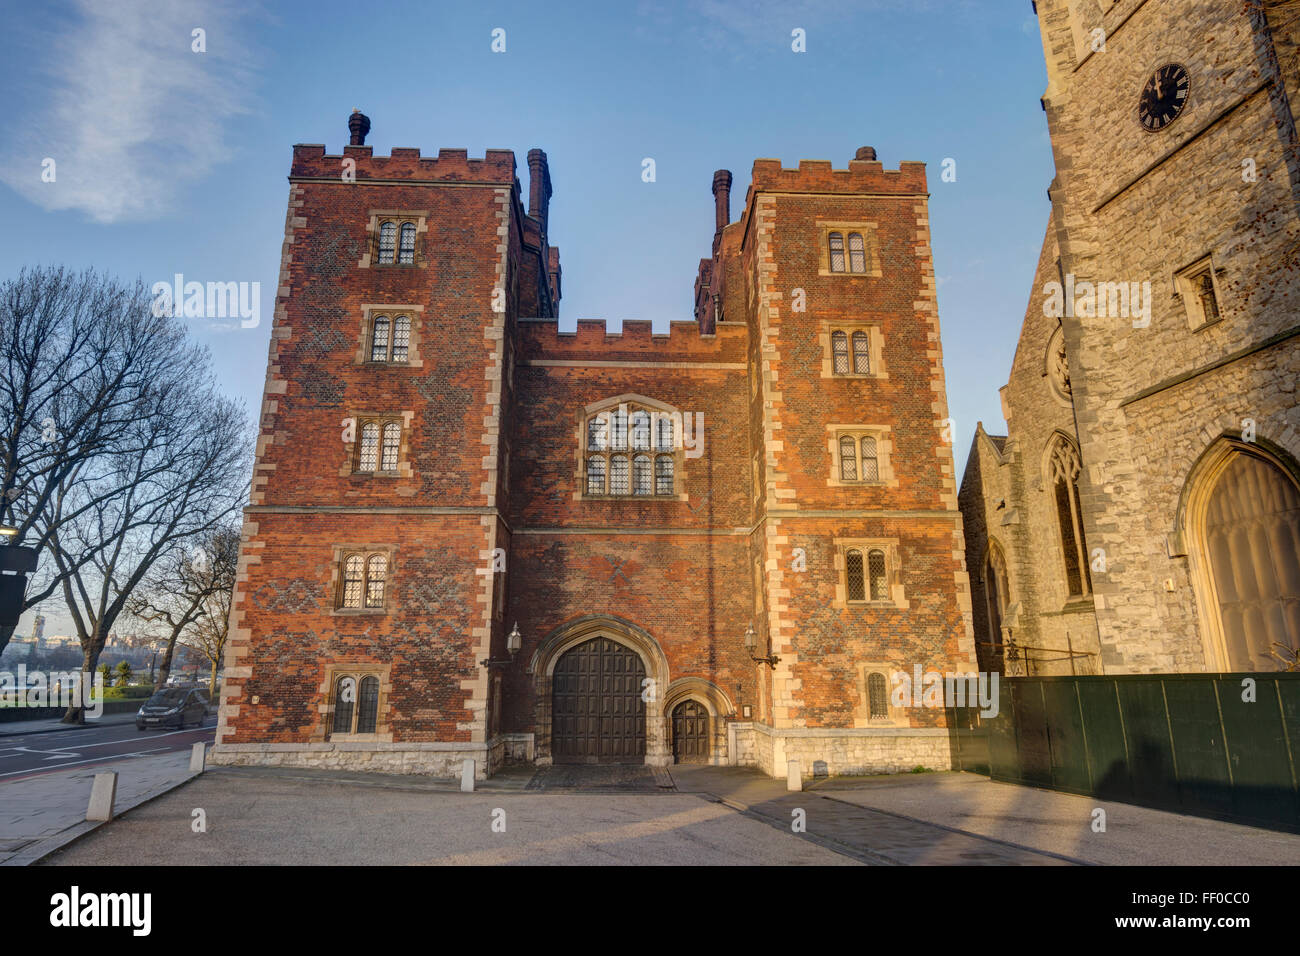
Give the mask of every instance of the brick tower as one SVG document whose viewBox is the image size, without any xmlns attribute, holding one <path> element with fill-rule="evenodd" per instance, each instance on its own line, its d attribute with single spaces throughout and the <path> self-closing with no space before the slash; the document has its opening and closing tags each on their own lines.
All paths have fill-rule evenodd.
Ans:
<svg viewBox="0 0 1300 956">
<path fill-rule="evenodd" d="M 940 355 L 922 164 L 886 171 L 868 148 L 841 171 L 824 162 L 757 161 L 741 219 L 730 222 L 730 172 L 713 176 L 713 255 L 700 264 L 695 316 L 654 335 L 648 322 L 627 322 L 617 335 L 596 320 L 559 332 L 560 262 L 547 237 L 551 178 L 545 153 L 531 149 L 526 212 L 512 152 L 443 150 L 435 160 L 405 148 L 377 158 L 363 142 L 370 121 L 354 113 L 344 154 L 328 157 L 321 146 L 295 146 L 283 261 L 251 503 L 247 511 L 215 759 L 451 775 L 472 758 L 481 777 L 505 761 L 752 764 L 783 774 L 787 758 L 834 773 L 950 765 L 941 710 L 894 706 L 879 691 L 893 671 L 966 669 L 974 659 Z"/>
</svg>

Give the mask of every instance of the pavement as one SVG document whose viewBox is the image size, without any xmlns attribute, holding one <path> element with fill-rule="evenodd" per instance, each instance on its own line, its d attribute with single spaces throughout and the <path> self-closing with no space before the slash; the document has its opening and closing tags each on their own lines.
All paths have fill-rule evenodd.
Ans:
<svg viewBox="0 0 1300 956">
<path fill-rule="evenodd" d="M 148 757 L 136 757 L 5 781 L 0 787 L 0 866 L 18 866 L 27 865 L 105 824 L 85 821 L 94 775 L 115 770 L 119 777 L 114 809 L 120 814 L 137 807 L 194 776 L 189 769 L 190 754 L 187 750 Z"/>
<path fill-rule="evenodd" d="M 814 792 L 821 797 L 1016 844 L 1041 851 L 1057 853 L 1092 864 L 1160 866 L 1295 865 L 1300 859 L 1300 835 L 1180 814 L 1089 797 L 993 781 L 975 774 L 953 772 L 827 779 L 814 785 Z M 1105 829 L 1095 829 L 1095 822 L 1103 821 Z"/>
<path fill-rule="evenodd" d="M 738 865 L 1280 865 L 1300 860 L 1300 836 L 988 780 L 974 774 L 948 773 L 820 779 L 797 792 L 751 768 L 680 765 L 665 769 L 618 766 L 507 767 L 470 793 L 460 793 L 458 780 L 293 768 L 212 767 L 200 776 L 189 773 L 188 750 L 0 780 L 0 864 L 96 865 L 125 860 L 134 865 L 218 864 L 413 865 Z M 118 817 L 108 825 L 83 822 L 93 776 L 107 768 L 119 770 Z M 1106 828 L 1095 826 L 1102 809 Z"/>
<path fill-rule="evenodd" d="M 19 721 L 0 724 L 0 866 L 28 864 L 103 824 L 85 821 L 94 775 L 108 771 L 118 772 L 116 812 L 123 813 L 190 779 L 189 760 L 194 742 L 211 742 L 216 728 L 210 716 L 205 727 L 180 731 L 136 731 L 133 713 L 101 716 L 82 725 L 63 724 L 57 719 Z"/>
<path fill-rule="evenodd" d="M 457 782 L 416 777 L 284 768 L 214 767 L 40 861 L 45 865 L 93 865 L 123 859 L 137 865 L 213 864 L 412 865 L 1047 865 L 1269 865 L 1300 860 L 1300 836 L 991 781 L 973 774 L 943 773 L 819 780 L 798 793 L 750 768 L 673 766 L 666 771 L 647 768 L 508 768 L 470 793 L 459 793 Z M 1106 830 L 1093 831 L 1096 809 L 1106 810 Z"/>
</svg>

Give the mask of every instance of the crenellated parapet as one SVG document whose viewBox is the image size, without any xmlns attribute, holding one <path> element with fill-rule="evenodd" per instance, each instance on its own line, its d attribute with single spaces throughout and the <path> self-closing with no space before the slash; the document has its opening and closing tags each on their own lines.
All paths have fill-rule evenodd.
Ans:
<svg viewBox="0 0 1300 956">
<path fill-rule="evenodd" d="M 328 154 L 323 144 L 298 144 L 293 147 L 293 157 L 290 174 L 291 178 L 344 180 L 345 171 L 358 182 L 369 180 L 395 181 L 498 184 L 509 187 L 516 186 L 516 164 L 514 151 L 506 149 L 488 149 L 483 158 L 470 158 L 466 149 L 441 149 L 436 157 L 422 156 L 419 148 L 394 147 L 389 156 L 373 155 L 373 147 L 364 145 L 347 145 L 341 154 Z"/>
</svg>

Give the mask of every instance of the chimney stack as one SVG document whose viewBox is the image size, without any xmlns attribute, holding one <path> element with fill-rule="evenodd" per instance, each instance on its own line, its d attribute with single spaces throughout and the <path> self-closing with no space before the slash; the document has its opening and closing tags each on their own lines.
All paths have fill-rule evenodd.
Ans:
<svg viewBox="0 0 1300 956">
<path fill-rule="evenodd" d="M 712 190 L 715 200 L 715 239 L 729 223 L 729 197 L 732 180 L 732 172 L 725 170 L 719 170 L 714 173 L 712 184 Z"/>
<path fill-rule="evenodd" d="M 869 146 L 865 146 L 857 149 L 855 156 L 855 160 L 862 161 L 876 161 L 877 157 L 875 148 Z"/>
<path fill-rule="evenodd" d="M 547 235 L 549 201 L 553 193 L 546 154 L 541 149 L 535 148 L 528 151 L 527 160 L 529 168 L 530 186 L 528 215 L 539 221 L 542 234 Z"/>
<path fill-rule="evenodd" d="M 349 145 L 358 146 L 365 145 L 365 138 L 370 130 L 370 119 L 361 113 L 359 109 L 354 109 L 349 119 L 348 124 L 350 135 Z"/>
</svg>

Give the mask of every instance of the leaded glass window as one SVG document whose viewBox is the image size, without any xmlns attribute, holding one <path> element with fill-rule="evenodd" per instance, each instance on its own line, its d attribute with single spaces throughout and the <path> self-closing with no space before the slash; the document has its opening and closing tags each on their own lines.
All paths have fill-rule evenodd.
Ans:
<svg viewBox="0 0 1300 956">
<path fill-rule="evenodd" d="M 361 430 L 361 438 L 357 468 L 358 472 L 375 472 L 378 457 L 379 434 L 380 430 L 378 423 L 371 421 L 363 424 Z"/>
<path fill-rule="evenodd" d="M 853 370 L 854 374 L 868 374 L 870 370 L 870 350 L 868 333 L 861 331 L 852 334 Z"/>
<path fill-rule="evenodd" d="M 407 222 L 401 225 L 400 234 L 399 264 L 414 264 L 416 234 L 417 228 L 414 222 Z"/>
<path fill-rule="evenodd" d="M 868 677 L 869 719 L 887 719 L 889 715 L 888 704 L 888 688 L 885 676 L 878 672 L 873 672 Z"/>
<path fill-rule="evenodd" d="M 834 374 L 839 375 L 849 374 L 848 336 L 843 331 L 832 332 L 832 349 Z"/>
<path fill-rule="evenodd" d="M 877 549 L 872 549 L 868 555 L 868 571 L 871 597 L 871 601 L 883 601 L 888 600 L 888 591 L 886 573 L 885 553 Z"/>
<path fill-rule="evenodd" d="M 381 470 L 386 471 L 397 471 L 400 445 L 401 426 L 396 422 L 390 422 L 384 425 L 381 464 Z"/>
<path fill-rule="evenodd" d="M 380 264 L 392 264 L 394 260 L 395 246 L 397 227 L 396 223 L 392 221 L 384 221 L 380 227 L 378 250 L 378 260 Z"/>
<path fill-rule="evenodd" d="M 371 361 L 378 362 L 388 361 L 390 334 L 390 319 L 386 316 L 377 316 L 374 320 L 372 335 Z"/>
<path fill-rule="evenodd" d="M 847 601 L 865 601 L 865 596 L 864 568 L 862 552 L 856 549 L 851 549 L 846 552 L 845 560 L 847 595 Z"/>
<path fill-rule="evenodd" d="M 649 495 L 653 494 L 652 463 L 650 456 L 646 455 L 636 455 L 633 464 L 633 491 L 635 495 Z"/>
<path fill-rule="evenodd" d="M 655 494 L 660 495 L 672 495 L 674 491 L 674 458 L 670 455 L 661 455 L 656 458 L 655 465 L 655 475 L 656 483 Z"/>
<path fill-rule="evenodd" d="M 841 273 L 845 271 L 845 256 L 843 235 L 838 232 L 831 232 L 828 237 L 830 266 L 832 272 Z"/>
<path fill-rule="evenodd" d="M 849 233 L 849 271 L 853 273 L 866 273 L 864 237 L 859 233 Z"/>
</svg>

